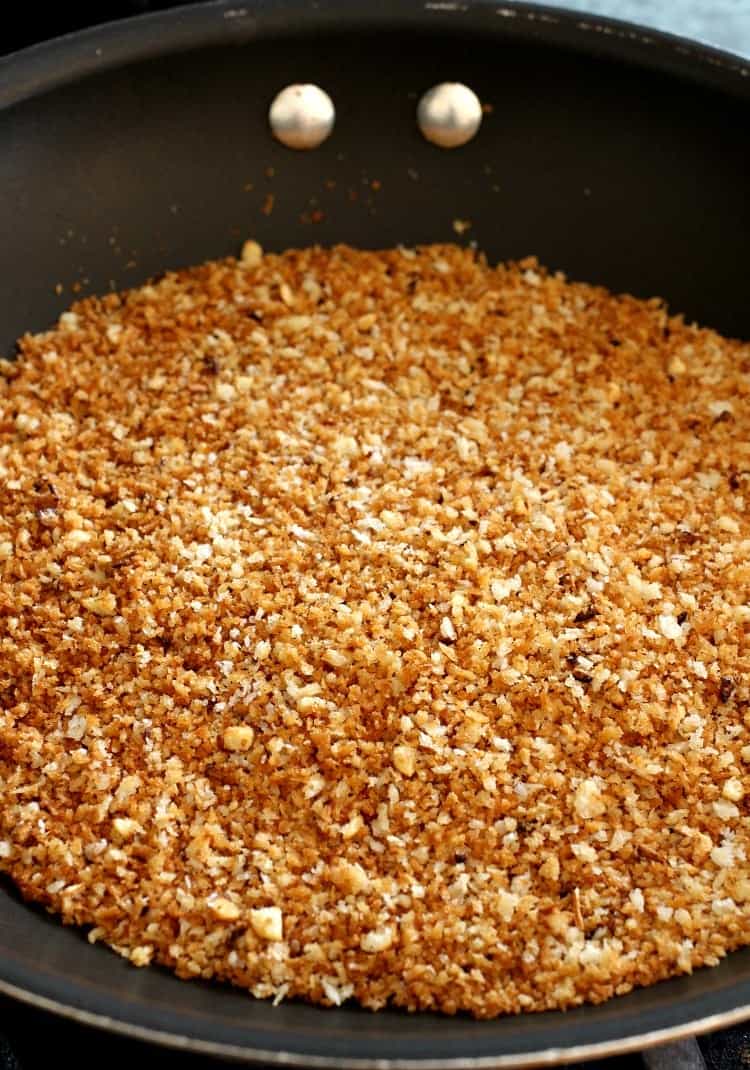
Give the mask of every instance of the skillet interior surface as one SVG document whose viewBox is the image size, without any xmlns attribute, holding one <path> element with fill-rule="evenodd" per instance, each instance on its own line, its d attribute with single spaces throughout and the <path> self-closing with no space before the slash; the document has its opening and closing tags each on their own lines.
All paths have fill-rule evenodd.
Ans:
<svg viewBox="0 0 750 1070">
<path fill-rule="evenodd" d="M 673 309 L 733 336 L 750 337 L 745 259 L 750 223 L 750 68 L 738 60 L 658 34 L 556 11 L 486 3 L 436 4 L 394 1 L 364 13 L 335 0 L 313 4 L 269 2 L 255 6 L 201 5 L 105 27 L 30 50 L 0 64 L 0 226 L 0 351 L 8 355 L 21 332 L 48 326 L 77 295 L 138 284 L 158 272 L 235 252 L 248 236 L 270 249 L 343 241 L 366 247 L 472 239 L 494 260 L 536 254 L 549 267 L 640 296 L 664 295 Z M 232 1056 L 313 1065 L 487 1065 L 544 1065 L 632 1048 L 750 1016 L 750 951 L 733 953 L 719 966 L 593 1007 L 484 1022 L 344 1008 L 328 1010 L 293 1004 L 272 1008 L 229 988 L 179 981 L 159 969 L 138 970 L 22 902 L 9 890 L 0 892 L 0 988 L 62 1012 L 157 1040 Z M 316 81 L 331 93 L 339 116 L 333 137 L 315 153 L 292 153 L 270 140 L 265 115 L 275 91 L 293 81 Z M 465 80 L 491 108 L 476 139 L 461 151 L 443 152 L 422 141 L 413 122 L 417 98 L 424 89 L 442 80 Z M 453 220 L 470 220 L 472 228 L 458 240 Z"/>
</svg>

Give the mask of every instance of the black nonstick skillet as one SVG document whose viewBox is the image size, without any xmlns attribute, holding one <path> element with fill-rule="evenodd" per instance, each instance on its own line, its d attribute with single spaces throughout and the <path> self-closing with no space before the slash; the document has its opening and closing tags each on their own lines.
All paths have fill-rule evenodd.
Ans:
<svg viewBox="0 0 750 1070">
<path fill-rule="evenodd" d="M 629 25 L 501 0 L 376 0 L 364 6 L 347 0 L 222 0 L 99 27 L 18 53 L 0 62 L 0 351 L 9 356 L 20 333 L 48 326 L 77 295 L 134 285 L 166 269 L 236 252 L 248 236 L 270 249 L 343 241 L 363 247 L 472 239 L 494 260 L 533 255 L 574 277 L 643 296 L 664 295 L 674 310 L 730 335 L 750 338 L 750 65 L 721 52 Z M 9 885 L 0 889 L 0 991 L 71 1017 L 150 1040 L 248 1061 L 317 1067 L 544 1067 L 636 1048 L 750 1018 L 750 950 L 732 953 L 718 966 L 592 1007 L 489 1021 L 291 1004 L 272 1007 L 226 987 L 178 980 L 157 968 L 139 970 L 19 900 Z M 337 111 L 333 135 L 317 150 L 295 153 L 270 137 L 268 105 L 280 88 L 299 81 L 324 86 Z M 422 138 L 415 119 L 422 92 L 443 81 L 462 81 L 486 106 L 479 133 L 463 148 L 441 150 Z"/>
</svg>

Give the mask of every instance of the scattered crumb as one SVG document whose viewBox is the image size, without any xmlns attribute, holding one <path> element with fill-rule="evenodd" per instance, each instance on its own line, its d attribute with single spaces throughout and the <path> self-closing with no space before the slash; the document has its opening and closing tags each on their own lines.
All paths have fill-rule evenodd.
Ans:
<svg viewBox="0 0 750 1070">
<path fill-rule="evenodd" d="M 257 241 L 252 240 L 248 240 L 243 243 L 241 254 L 241 262 L 250 268 L 257 268 L 261 263 L 263 255 L 263 249 Z"/>
</svg>

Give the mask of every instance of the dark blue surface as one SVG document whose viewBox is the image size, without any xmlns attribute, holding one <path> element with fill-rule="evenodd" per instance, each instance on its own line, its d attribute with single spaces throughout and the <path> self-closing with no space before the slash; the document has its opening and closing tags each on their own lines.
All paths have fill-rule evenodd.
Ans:
<svg viewBox="0 0 750 1070">
<path fill-rule="evenodd" d="M 685 36 L 750 57 L 750 0 L 546 0 L 550 5 L 627 20 Z"/>
</svg>

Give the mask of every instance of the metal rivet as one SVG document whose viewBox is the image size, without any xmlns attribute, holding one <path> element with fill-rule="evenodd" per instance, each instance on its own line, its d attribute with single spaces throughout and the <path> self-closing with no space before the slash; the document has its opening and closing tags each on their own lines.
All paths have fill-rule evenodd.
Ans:
<svg viewBox="0 0 750 1070">
<path fill-rule="evenodd" d="M 482 120 L 482 107 L 478 97 L 473 91 L 463 84 L 446 82 L 438 85 L 427 91 L 420 100 L 417 111 L 417 120 L 423 136 L 429 141 L 443 148 L 454 148 L 464 145 L 474 137 L 478 130 Z"/>
<path fill-rule="evenodd" d="M 273 136 L 286 146 L 295 149 L 315 149 L 328 138 L 332 131 L 335 119 L 335 110 L 332 100 L 324 90 L 314 84 L 294 84 L 286 87 L 276 96 L 269 109 L 269 121 Z"/>
</svg>

